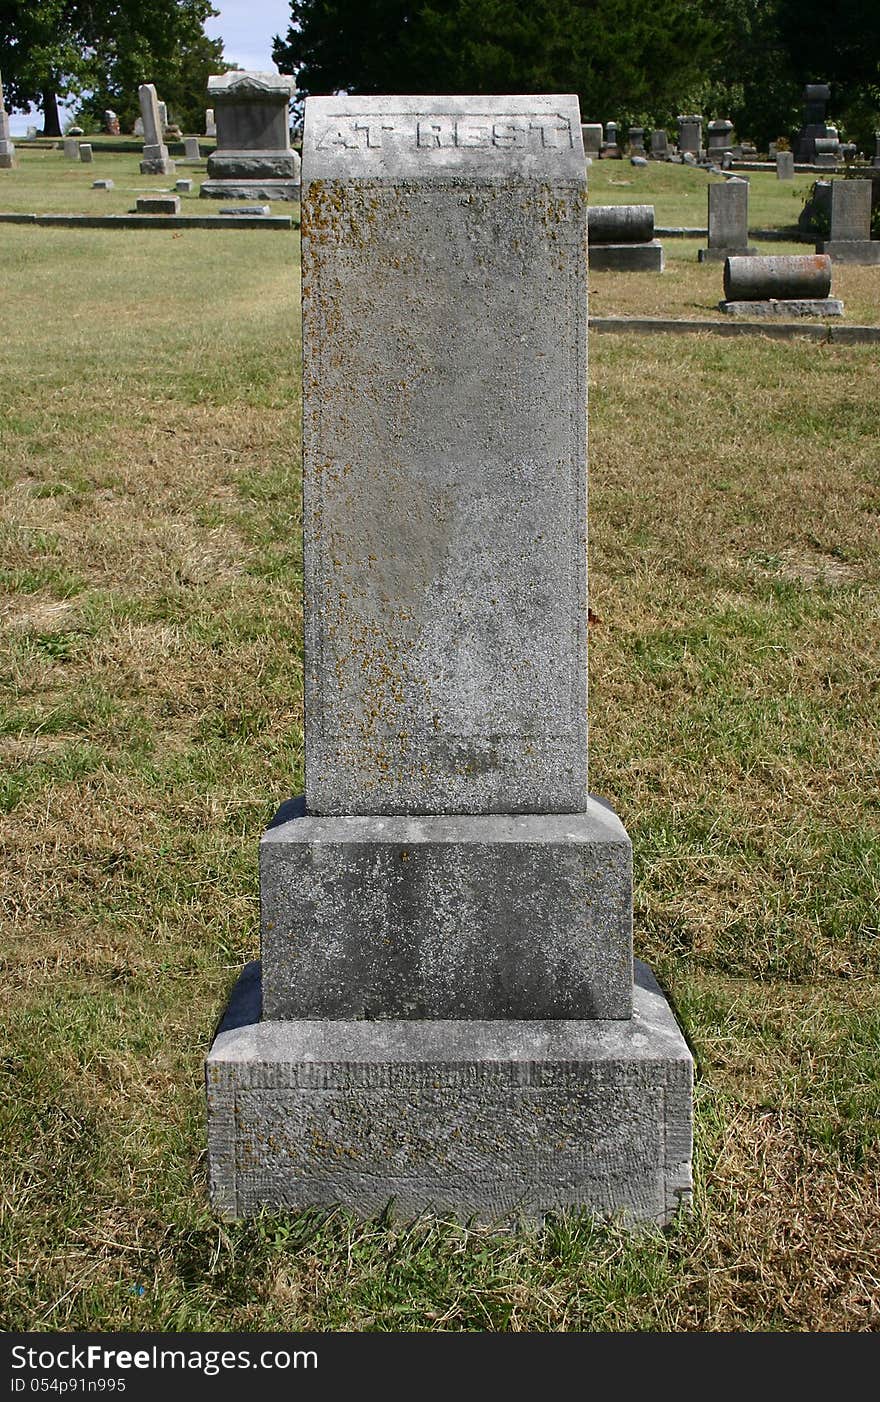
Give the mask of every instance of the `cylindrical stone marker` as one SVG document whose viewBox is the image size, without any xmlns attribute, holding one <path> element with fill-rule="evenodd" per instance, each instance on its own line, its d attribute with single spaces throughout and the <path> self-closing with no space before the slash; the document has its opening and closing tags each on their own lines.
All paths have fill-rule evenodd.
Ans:
<svg viewBox="0 0 880 1402">
<path fill-rule="evenodd" d="M 809 255 L 730 257 L 726 260 L 724 270 L 724 288 L 726 300 L 741 301 L 820 299 L 828 297 L 831 285 L 832 267 L 830 256 L 818 254 Z"/>
<path fill-rule="evenodd" d="M 578 106 L 574 97 L 413 98 L 315 97 L 306 103 L 303 173 L 304 570 L 306 803 L 314 815 L 582 812 L 587 803 L 586 414 L 586 178 Z"/>
<path fill-rule="evenodd" d="M 654 235 L 654 207 L 649 205 L 590 206 L 588 213 L 588 235 L 590 244 L 650 243 Z"/>
</svg>

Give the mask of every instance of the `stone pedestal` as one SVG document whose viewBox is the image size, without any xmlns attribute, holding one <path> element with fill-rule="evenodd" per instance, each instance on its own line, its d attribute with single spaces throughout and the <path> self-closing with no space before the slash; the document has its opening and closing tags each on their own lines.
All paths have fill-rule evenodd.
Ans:
<svg viewBox="0 0 880 1402">
<path fill-rule="evenodd" d="M 289 105 L 295 90 L 294 80 L 284 75 L 249 72 L 231 72 L 208 79 L 208 92 L 214 103 L 217 146 L 208 159 L 208 180 L 201 185 L 200 195 L 206 198 L 299 200 L 301 187 L 301 164 L 299 154 L 290 146 Z"/>
<path fill-rule="evenodd" d="M 342 1202 L 359 1213 L 436 1211 L 489 1221 L 575 1206 L 665 1223 L 690 1193 L 692 1059 L 659 989 L 643 967 L 633 983 L 631 851 L 623 825 L 587 791 L 586 390 L 587 289 L 585 160 L 576 98 L 537 96 L 309 98 L 305 110 L 303 227 L 303 502 L 306 798 L 284 805 L 262 840 L 260 858 L 262 973 L 246 971 L 206 1063 L 213 1203 L 229 1215 Z"/>
</svg>

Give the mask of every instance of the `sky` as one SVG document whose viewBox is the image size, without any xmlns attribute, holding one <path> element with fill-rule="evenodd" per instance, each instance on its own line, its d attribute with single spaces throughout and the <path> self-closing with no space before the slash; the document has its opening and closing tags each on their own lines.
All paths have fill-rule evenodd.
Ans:
<svg viewBox="0 0 880 1402">
<path fill-rule="evenodd" d="M 210 38 L 223 38 L 225 55 L 229 61 L 251 70 L 273 72 L 277 70 L 271 58 L 272 39 L 275 33 L 285 37 L 290 21 L 289 0 L 213 0 L 213 6 L 220 13 L 206 22 L 205 29 Z M 9 116 L 12 135 L 24 135 L 29 124 L 40 125 L 40 117 L 15 112 Z"/>
</svg>

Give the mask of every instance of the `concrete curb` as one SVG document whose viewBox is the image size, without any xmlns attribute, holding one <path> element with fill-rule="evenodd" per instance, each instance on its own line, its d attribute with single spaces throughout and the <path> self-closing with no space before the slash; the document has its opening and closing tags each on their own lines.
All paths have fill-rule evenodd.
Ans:
<svg viewBox="0 0 880 1402">
<path fill-rule="evenodd" d="M 0 213 L 0 223 L 38 225 L 46 227 L 156 229 L 199 229 L 262 228 L 278 230 L 288 230 L 295 226 L 290 215 L 255 216 L 193 215 L 149 215 L 145 214 L 91 215 Z"/>
<path fill-rule="evenodd" d="M 785 322 L 777 323 L 750 321 L 722 322 L 665 318 L 589 317 L 589 329 L 600 333 L 625 334 L 691 334 L 708 333 L 722 336 L 761 335 L 784 340 L 804 339 L 850 345 L 880 343 L 880 326 L 839 326 Z"/>
<path fill-rule="evenodd" d="M 769 229 L 752 229 L 748 230 L 749 238 L 767 241 L 815 243 L 815 237 L 793 228 L 789 230 Z M 708 239 L 708 227 L 698 227 L 670 226 L 672 227 L 655 227 L 654 233 L 657 238 Z"/>
</svg>

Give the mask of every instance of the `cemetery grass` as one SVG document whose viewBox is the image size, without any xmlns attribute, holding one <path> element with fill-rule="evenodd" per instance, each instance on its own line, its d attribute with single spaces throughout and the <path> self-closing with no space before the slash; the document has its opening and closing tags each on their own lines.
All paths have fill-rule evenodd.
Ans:
<svg viewBox="0 0 880 1402">
<path fill-rule="evenodd" d="M 661 1234 L 565 1214 L 518 1234 L 434 1220 L 357 1222 L 342 1211 L 267 1215 L 247 1224 L 216 1221 L 206 1202 L 202 1059 L 240 965 L 258 953 L 256 843 L 276 804 L 302 785 L 296 238 L 192 231 L 172 237 L 7 229 L 0 313 L 7 362 L 0 422 L 0 531 L 3 1029 L 0 1152 L 0 1327 L 9 1330 L 874 1330 L 880 1322 L 877 700 L 878 476 L 874 395 L 878 350 L 751 339 L 593 337 L 591 348 L 591 786 L 616 804 L 635 843 L 635 946 L 667 987 L 697 1057 L 695 1213 Z"/>
</svg>

